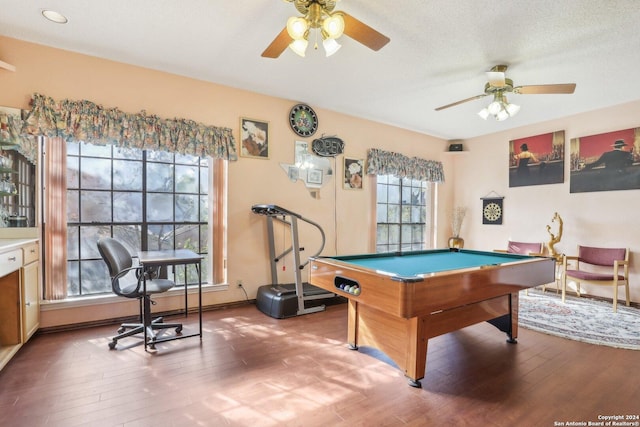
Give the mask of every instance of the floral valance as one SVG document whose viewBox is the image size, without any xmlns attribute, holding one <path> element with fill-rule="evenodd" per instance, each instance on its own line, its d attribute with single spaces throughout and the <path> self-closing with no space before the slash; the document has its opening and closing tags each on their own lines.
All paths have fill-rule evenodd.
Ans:
<svg viewBox="0 0 640 427">
<path fill-rule="evenodd" d="M 444 182 L 444 175 L 443 166 L 440 161 L 427 160 L 414 157 L 410 158 L 398 153 L 385 151 L 377 149 L 369 149 L 367 157 L 367 173 L 381 175 L 393 175 L 400 178 L 407 178 L 430 182 L 439 183 Z"/>
<path fill-rule="evenodd" d="M 37 140 L 34 136 L 28 135 L 22 135 L 22 131 L 24 124 L 22 117 L 24 111 L 19 109 L 2 107 L 0 110 L 0 144 L 1 148 L 6 149 L 10 148 L 15 149 L 23 155 L 32 164 L 36 164 L 37 154 Z"/>
<path fill-rule="evenodd" d="M 186 119 L 164 119 L 142 111 L 136 114 L 123 112 L 116 108 L 106 108 L 86 100 L 75 101 L 71 100 L 56 101 L 51 98 L 35 93 L 32 98 L 32 109 L 26 117 L 23 132 L 33 135 L 41 135 L 100 144 L 111 144 L 119 146 L 153 150 L 160 150 L 202 156 L 208 156 L 230 160 L 237 160 L 237 148 L 231 129 L 209 126 Z"/>
</svg>

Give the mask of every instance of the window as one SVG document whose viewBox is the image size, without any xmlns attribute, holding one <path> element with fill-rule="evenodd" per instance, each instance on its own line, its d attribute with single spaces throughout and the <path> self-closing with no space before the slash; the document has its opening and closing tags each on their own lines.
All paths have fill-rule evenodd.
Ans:
<svg viewBox="0 0 640 427">
<path fill-rule="evenodd" d="M 423 181 L 408 179 L 401 179 L 391 175 L 377 175 L 376 212 L 376 252 L 380 253 L 385 252 L 419 250 L 427 249 L 432 226 L 431 221 L 431 196 L 433 184 Z"/>
<path fill-rule="evenodd" d="M 209 246 L 209 204 L 208 200 L 209 172 L 208 160 L 194 156 L 113 146 L 99 146 L 85 143 L 67 142 L 67 297 L 111 293 L 111 286 L 106 266 L 97 249 L 97 241 L 103 237 L 113 237 L 121 241 L 134 254 L 139 250 L 189 249 L 201 254 L 207 254 Z M 188 283 L 197 283 L 198 275 L 194 265 L 187 268 Z M 175 270 L 177 284 L 184 284 L 184 269 L 180 267 Z M 208 278 L 208 262 L 202 262 L 202 281 Z"/>
</svg>

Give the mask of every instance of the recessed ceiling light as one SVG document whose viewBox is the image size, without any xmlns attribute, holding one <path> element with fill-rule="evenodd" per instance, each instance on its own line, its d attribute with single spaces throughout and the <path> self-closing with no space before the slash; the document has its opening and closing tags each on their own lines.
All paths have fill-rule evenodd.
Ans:
<svg viewBox="0 0 640 427">
<path fill-rule="evenodd" d="M 61 24 L 64 24 L 68 22 L 68 19 L 63 15 L 55 11 L 49 10 L 42 10 L 42 12 L 41 12 L 44 17 L 50 21 Z"/>
</svg>

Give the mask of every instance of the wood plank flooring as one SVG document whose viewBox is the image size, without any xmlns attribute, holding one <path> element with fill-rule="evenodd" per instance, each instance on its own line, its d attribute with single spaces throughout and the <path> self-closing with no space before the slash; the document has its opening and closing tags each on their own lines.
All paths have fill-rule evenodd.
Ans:
<svg viewBox="0 0 640 427">
<path fill-rule="evenodd" d="M 110 351 L 106 345 L 116 328 L 112 326 L 36 335 L 0 373 L 0 426 L 7 426 L 352 426 L 555 426 L 574 421 L 599 421 L 598 415 L 631 415 L 640 413 L 640 353 L 565 340 L 520 328 L 518 345 L 506 344 L 505 335 L 489 324 L 479 324 L 430 340 L 423 389 L 412 388 L 396 368 L 362 351 L 350 351 L 346 345 L 346 304 L 327 307 L 327 311 L 279 321 L 260 313 L 254 305 L 204 312 L 203 339 L 191 338 L 159 344 L 156 354 L 146 353 L 134 338 L 128 348 Z M 197 316 L 190 316 L 184 330 L 196 329 Z"/>
</svg>

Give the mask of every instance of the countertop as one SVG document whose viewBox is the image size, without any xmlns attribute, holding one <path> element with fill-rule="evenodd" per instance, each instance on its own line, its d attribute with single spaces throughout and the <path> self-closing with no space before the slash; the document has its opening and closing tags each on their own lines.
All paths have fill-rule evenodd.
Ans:
<svg viewBox="0 0 640 427">
<path fill-rule="evenodd" d="M 8 239 L 0 239 L 0 253 L 6 250 L 10 250 L 14 249 L 19 248 L 27 244 L 33 243 L 38 241 L 38 238 L 12 238 Z"/>
</svg>

